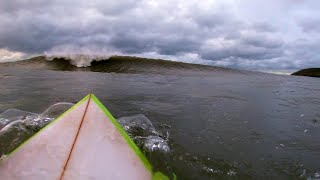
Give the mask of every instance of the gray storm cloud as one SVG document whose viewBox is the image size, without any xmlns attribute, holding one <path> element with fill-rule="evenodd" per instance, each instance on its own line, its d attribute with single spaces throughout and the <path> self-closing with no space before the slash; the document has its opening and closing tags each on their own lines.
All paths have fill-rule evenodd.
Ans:
<svg viewBox="0 0 320 180">
<path fill-rule="evenodd" d="M 232 0 L 220 1 L 205 0 L 201 1 L 186 1 L 178 0 L 172 1 L 132 0 L 86 1 L 82 0 L 72 1 L 55 0 L 51 1 L 37 0 L 32 1 L 16 0 L 0 1 L 0 51 L 6 52 L 6 56 L 0 54 L 0 60 L 21 57 L 14 53 L 27 55 L 49 53 L 49 54 L 78 53 L 101 55 L 111 54 L 144 55 L 155 57 L 164 57 L 170 59 L 179 59 L 183 61 L 235 67 L 250 69 L 298 69 L 308 67 L 320 66 L 320 60 L 317 52 L 320 47 L 319 40 L 319 15 L 318 11 L 319 3 L 304 1 L 262 1 L 244 0 L 240 3 Z"/>
</svg>

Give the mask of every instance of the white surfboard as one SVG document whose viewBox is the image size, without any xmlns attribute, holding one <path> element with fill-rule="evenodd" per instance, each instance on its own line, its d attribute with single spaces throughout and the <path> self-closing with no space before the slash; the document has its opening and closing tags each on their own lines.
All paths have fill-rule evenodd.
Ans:
<svg viewBox="0 0 320 180">
<path fill-rule="evenodd" d="M 151 165 L 143 154 L 126 133 L 118 122 L 94 95 L 90 94 L 58 118 L 52 122 L 19 147 L 0 162 L 0 179 L 3 180 L 47 180 L 85 180 L 89 179 L 106 180 L 131 180 L 170 179 L 160 172 L 154 173 Z"/>
</svg>

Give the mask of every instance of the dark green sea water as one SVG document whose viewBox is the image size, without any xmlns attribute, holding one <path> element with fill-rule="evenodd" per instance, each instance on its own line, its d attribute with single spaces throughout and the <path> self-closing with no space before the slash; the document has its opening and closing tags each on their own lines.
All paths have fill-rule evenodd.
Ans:
<svg viewBox="0 0 320 180">
<path fill-rule="evenodd" d="M 16 63 L 0 65 L 0 112 L 13 108 L 36 113 L 40 113 L 53 104 L 60 102 L 67 102 L 76 103 L 89 93 L 94 93 L 116 118 L 141 114 L 150 120 L 157 131 L 167 135 L 170 152 L 164 153 L 148 153 L 148 157 L 155 166 L 166 171 L 174 171 L 180 179 L 298 179 L 315 178 L 320 172 L 320 79 L 305 77 L 284 76 L 225 69 L 176 63 L 165 63 L 136 61 L 122 61 L 103 61 L 92 67 L 81 69 L 69 65 L 64 62 L 58 62 L 43 63 L 30 61 L 23 64 Z"/>
</svg>

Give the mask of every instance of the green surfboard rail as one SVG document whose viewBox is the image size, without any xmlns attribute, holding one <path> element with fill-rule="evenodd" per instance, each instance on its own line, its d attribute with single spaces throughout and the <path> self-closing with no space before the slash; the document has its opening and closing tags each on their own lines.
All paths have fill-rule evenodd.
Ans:
<svg viewBox="0 0 320 180">
<path fill-rule="evenodd" d="M 99 100 L 94 94 L 91 94 L 91 98 L 99 107 L 105 114 L 108 118 L 125 140 L 126 142 L 129 146 L 136 154 L 140 159 L 146 168 L 153 176 L 152 175 L 152 180 L 169 180 L 169 178 L 162 173 L 160 172 L 153 172 L 153 167 L 142 152 L 130 137 L 126 132 L 121 125 L 113 116 L 109 111 Z"/>
<path fill-rule="evenodd" d="M 138 147 L 126 132 L 121 125 L 113 116 L 109 111 L 99 100 L 94 94 L 89 94 L 86 96 L 81 100 L 65 112 L 58 117 L 43 128 L 33 135 L 27 140 L 21 144 L 15 149 L 5 156 L 7 157 L 1 160 L 0 159 L 0 163 L 3 163 L 6 159 L 11 157 L 12 156 L 22 147 L 29 142 L 33 138 L 38 135 L 47 128 L 56 122 L 60 119 L 65 115 L 81 104 L 89 98 L 95 103 L 98 105 L 98 106 L 105 114 L 111 122 L 113 124 L 129 146 L 135 153 L 139 158 L 145 167 L 152 175 L 152 180 L 170 180 L 170 178 L 165 175 L 161 172 L 157 171 L 158 172 L 154 172 L 152 166 L 144 154 Z M 175 174 L 173 174 L 174 176 L 174 180 L 178 179 L 177 178 Z"/>
</svg>

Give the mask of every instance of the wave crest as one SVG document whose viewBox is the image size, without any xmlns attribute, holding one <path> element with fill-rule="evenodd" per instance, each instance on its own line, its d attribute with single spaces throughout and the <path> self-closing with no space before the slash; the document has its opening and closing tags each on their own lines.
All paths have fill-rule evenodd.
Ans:
<svg viewBox="0 0 320 180">
<path fill-rule="evenodd" d="M 72 54 L 70 55 L 65 55 L 61 56 L 51 55 L 53 56 L 47 55 L 45 56 L 47 61 L 52 61 L 55 59 L 64 59 L 69 61 L 70 63 L 71 64 L 77 67 L 89 67 L 93 61 L 100 61 L 109 59 L 112 56 L 103 55 L 105 56 L 97 55 L 88 55 L 76 54 Z"/>
</svg>

